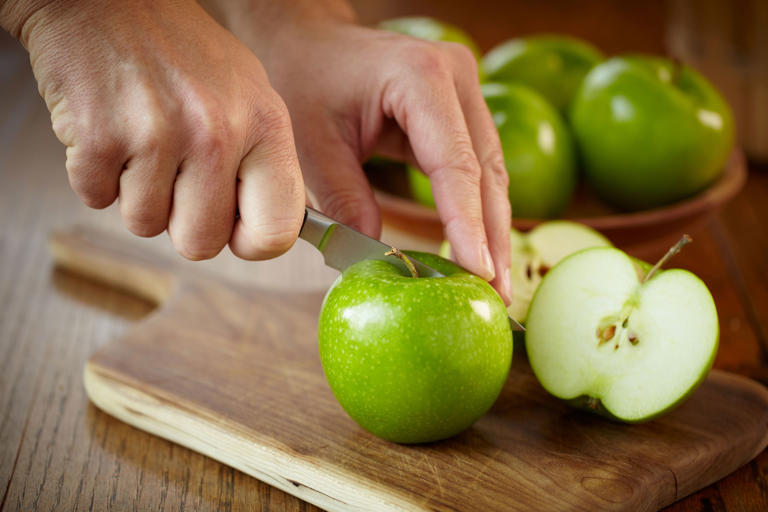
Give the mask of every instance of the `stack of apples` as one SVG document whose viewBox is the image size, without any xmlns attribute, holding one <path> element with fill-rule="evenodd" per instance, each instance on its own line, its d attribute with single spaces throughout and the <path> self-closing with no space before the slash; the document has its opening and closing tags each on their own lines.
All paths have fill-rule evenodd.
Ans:
<svg viewBox="0 0 768 512">
<path fill-rule="evenodd" d="M 504 42 L 478 60 L 485 98 L 498 128 L 510 181 L 509 194 L 514 217 L 536 219 L 559 217 L 568 206 L 580 175 L 604 202 L 618 209 L 628 211 L 658 207 L 689 197 L 711 184 L 721 173 L 733 142 L 734 130 L 731 109 L 712 85 L 694 69 L 670 60 L 648 55 L 625 55 L 606 59 L 599 50 L 587 42 L 568 36 L 541 35 Z M 422 38 L 466 44 L 479 56 L 476 44 L 461 29 L 429 18 L 413 17 L 385 21 L 381 27 Z M 411 167 L 409 177 L 414 198 L 427 205 L 435 206 L 427 177 Z"/>
<path fill-rule="evenodd" d="M 447 260 L 452 248 L 444 242 L 440 255 L 407 253 L 446 275 L 440 278 L 403 275 L 397 267 L 376 259 L 359 262 L 343 272 L 328 292 L 321 311 L 318 332 L 321 361 L 331 389 L 346 412 L 364 428 L 385 439 L 402 443 L 432 442 L 452 436 L 470 426 L 491 407 L 506 382 L 515 345 L 525 345 L 532 370 L 545 390 L 573 405 L 624 422 L 648 421 L 678 406 L 706 377 L 718 348 L 718 316 L 708 287 L 692 273 L 681 269 L 661 270 L 661 265 L 689 239 L 685 237 L 654 266 L 628 256 L 591 228 L 569 221 L 544 222 L 528 233 L 511 232 L 513 302 L 507 308 L 490 285 Z M 589 43 L 562 36 L 543 36 L 509 41 L 490 51 L 480 62 L 483 92 L 498 128 L 510 178 L 509 196 L 515 215 L 531 218 L 557 217 L 567 207 L 581 173 L 603 200 L 625 210 L 651 208 L 680 200 L 706 187 L 718 177 L 732 144 L 733 124 L 728 106 L 705 79 L 688 67 L 653 56 L 625 56 L 606 59 Z M 464 43 L 478 56 L 477 46 L 461 29 L 427 18 L 400 18 L 383 23 L 381 27 L 423 38 Z M 434 205 L 428 179 L 413 167 L 408 170 L 414 196 L 423 203 Z M 513 337 L 507 314 L 526 324 L 525 338 Z"/>
</svg>

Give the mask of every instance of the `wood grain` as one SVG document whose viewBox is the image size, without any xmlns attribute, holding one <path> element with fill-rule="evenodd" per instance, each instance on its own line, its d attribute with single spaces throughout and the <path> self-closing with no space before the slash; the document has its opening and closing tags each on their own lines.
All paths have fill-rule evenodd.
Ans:
<svg viewBox="0 0 768 512">
<path fill-rule="evenodd" d="M 133 425 L 198 451 L 328 510 L 483 510 L 578 509 L 655 510 L 718 480 L 757 455 L 768 443 L 768 389 L 741 377 L 715 371 L 685 405 L 664 418 L 645 425 L 624 426 L 575 412 L 543 391 L 524 360 L 517 362 L 495 407 L 473 427 L 450 441 L 421 446 L 399 446 L 379 439 L 357 428 L 336 402 L 324 380 L 316 349 L 316 323 L 321 296 L 267 291 L 181 273 L 166 303 L 118 340 L 97 351 L 84 370 L 88 396 L 100 408 Z M 157 280 L 170 282 L 166 264 L 157 264 L 145 254 L 133 260 L 130 246 L 112 241 L 107 234 L 78 230 L 53 236 L 54 254 L 66 256 L 59 262 L 119 286 L 128 286 L 145 295 L 155 289 Z M 118 278 L 124 265 L 131 279 Z"/>
</svg>

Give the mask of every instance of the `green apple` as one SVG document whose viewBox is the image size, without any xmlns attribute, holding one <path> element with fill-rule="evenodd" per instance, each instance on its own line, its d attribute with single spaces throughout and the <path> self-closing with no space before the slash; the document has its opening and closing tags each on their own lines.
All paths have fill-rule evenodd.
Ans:
<svg viewBox="0 0 768 512">
<path fill-rule="evenodd" d="M 413 198 L 420 203 L 435 209 L 435 203 L 429 179 L 426 175 L 416 168 L 408 164 L 407 169 L 407 177 L 410 191 Z"/>
<path fill-rule="evenodd" d="M 526 86 L 489 83 L 482 86 L 483 93 L 498 130 L 510 183 L 508 192 L 514 216 L 525 218 L 547 218 L 559 216 L 570 202 L 577 178 L 573 144 L 570 134 L 563 120 L 554 108 L 536 92 Z M 413 196 L 423 204 L 434 205 L 429 181 L 415 168 L 409 167 L 409 179 Z"/>
<path fill-rule="evenodd" d="M 512 336 L 505 307 L 501 299 L 489 284 L 439 256 L 413 252 L 413 256 L 443 273 L 446 277 L 414 277 L 401 273 L 396 266 L 384 261 L 366 260 L 353 265 L 343 272 L 327 293 L 322 306 L 318 327 L 319 349 L 322 365 L 330 387 L 342 407 L 363 428 L 387 440 L 399 443 L 422 443 L 448 438 L 466 429 L 491 407 L 505 383 L 512 357 Z"/>
<path fill-rule="evenodd" d="M 685 198 L 704 188 L 720 175 L 733 143 L 733 121 L 730 109 L 721 96 L 707 80 L 691 68 L 661 58 L 629 56 L 613 58 L 595 67 L 585 78 L 571 107 L 570 120 L 583 161 L 586 176 L 602 199 L 619 208 L 632 210 L 656 207 Z"/>
<path fill-rule="evenodd" d="M 539 35 L 507 41 L 491 50 L 483 59 L 483 65 L 488 81 L 507 83 L 519 83 L 529 86 L 541 94 L 557 108 L 564 111 L 570 103 L 584 77 L 590 69 L 603 60 L 603 55 L 592 45 L 582 40 L 573 37 L 553 35 Z"/>
<path fill-rule="evenodd" d="M 534 296 L 527 319 L 526 348 L 531 366 L 543 387 L 552 394 L 577 406 L 626 422 L 640 422 L 654 418 L 679 404 L 703 381 L 712 365 L 718 347 L 718 318 L 713 298 L 702 281 L 686 270 L 674 269 L 654 273 L 619 250 L 612 248 L 591 248 L 574 254 L 564 259 L 547 273 Z"/>
<path fill-rule="evenodd" d="M 543 222 L 525 234 L 513 228 L 510 233 L 511 253 L 510 278 L 513 291 L 512 303 L 507 308 L 511 317 L 524 323 L 526 320 L 531 300 L 544 275 L 560 261 L 570 254 L 591 247 L 612 247 L 611 242 L 601 234 L 588 226 L 571 221 L 558 220 Z M 440 249 L 440 255 L 447 258 L 451 256 L 449 243 L 445 240 Z"/>
</svg>

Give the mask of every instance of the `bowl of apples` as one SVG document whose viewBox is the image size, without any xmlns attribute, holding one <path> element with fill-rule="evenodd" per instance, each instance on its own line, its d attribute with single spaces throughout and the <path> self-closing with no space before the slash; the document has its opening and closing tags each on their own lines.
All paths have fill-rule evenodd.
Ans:
<svg viewBox="0 0 768 512">
<path fill-rule="evenodd" d="M 667 245 L 683 231 L 694 232 L 712 211 L 736 195 L 746 181 L 746 164 L 741 150 L 735 146 L 732 112 L 717 90 L 697 71 L 676 61 L 648 55 L 624 55 L 607 59 L 589 43 L 571 37 L 544 35 L 508 41 L 491 50 L 480 60 L 483 93 L 498 130 L 509 176 L 509 193 L 515 228 L 526 232 L 548 219 L 564 218 L 590 226 L 633 254 L 655 251 L 662 245 Z M 436 211 L 428 178 L 413 166 L 374 158 L 365 165 L 386 223 L 435 240 L 443 239 L 442 227 Z M 409 26 L 410 34 L 426 38 L 427 31 L 415 31 Z M 442 33 L 456 34 L 460 29 L 452 27 Z M 396 31 L 398 24 L 388 23 L 385 28 Z M 464 33 L 462 40 L 472 40 Z"/>
</svg>

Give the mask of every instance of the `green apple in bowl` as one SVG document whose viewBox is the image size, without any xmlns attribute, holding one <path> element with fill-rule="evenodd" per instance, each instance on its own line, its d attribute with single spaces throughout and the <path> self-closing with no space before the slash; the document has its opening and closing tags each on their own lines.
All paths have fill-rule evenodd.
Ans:
<svg viewBox="0 0 768 512">
<path fill-rule="evenodd" d="M 569 132 L 557 111 L 539 94 L 526 86 L 489 83 L 482 86 L 483 93 L 498 130 L 510 183 L 508 192 L 514 216 L 524 218 L 549 218 L 559 216 L 568 205 L 572 196 L 577 177 L 573 143 Z M 413 196 L 423 204 L 434 205 L 429 181 L 423 176 L 413 176 L 420 171 L 409 166 L 409 179 Z"/>
<path fill-rule="evenodd" d="M 575 94 L 582 80 L 591 68 L 603 60 L 603 56 L 599 50 L 585 41 L 573 37 L 556 35 L 540 35 L 510 40 L 501 44 L 487 53 L 483 60 L 483 66 L 488 81 L 507 83 L 520 83 L 535 89 L 561 111 L 565 111 Z"/>
<path fill-rule="evenodd" d="M 621 421 L 633 423 L 653 419 L 683 402 L 704 379 L 713 363 L 718 344 L 718 316 L 713 299 L 704 283 L 689 271 L 677 269 L 662 271 L 642 265 L 616 248 L 591 248 L 576 253 L 564 259 L 547 273 L 535 294 L 527 318 L 526 347 L 531 367 L 543 387 L 553 395 L 577 406 Z"/>
<path fill-rule="evenodd" d="M 629 210 L 653 208 L 677 201 L 694 194 L 712 183 L 722 172 L 733 142 L 734 130 L 730 108 L 713 86 L 701 75 L 689 67 L 661 58 L 638 56 L 624 56 L 610 59 L 595 67 L 585 78 L 571 106 L 570 120 L 580 152 L 586 177 L 602 199 L 618 208 Z"/>
<path fill-rule="evenodd" d="M 345 270 L 329 290 L 323 302 L 318 325 L 319 351 L 324 372 L 331 389 L 344 410 L 364 429 L 387 440 L 399 443 L 424 443 L 448 438 L 466 429 L 491 407 L 505 383 L 512 357 L 512 336 L 504 303 L 489 284 L 439 256 L 414 252 L 409 254 L 446 275 L 441 278 L 405 276 L 395 266 L 384 261 L 368 260 L 357 263 Z"/>
</svg>

